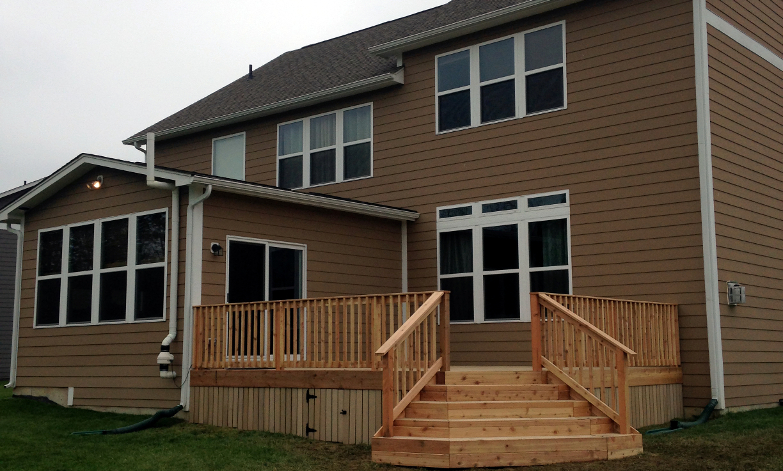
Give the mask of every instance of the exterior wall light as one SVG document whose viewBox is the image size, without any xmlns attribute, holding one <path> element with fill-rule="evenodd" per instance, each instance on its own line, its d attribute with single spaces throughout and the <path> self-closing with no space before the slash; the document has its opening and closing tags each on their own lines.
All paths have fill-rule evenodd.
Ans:
<svg viewBox="0 0 783 471">
<path fill-rule="evenodd" d="M 214 242 L 212 242 L 210 246 L 210 250 L 213 255 L 218 256 L 222 256 L 223 254 L 223 249 L 220 243 Z"/>
<path fill-rule="evenodd" d="M 103 187 L 103 177 L 102 175 L 98 175 L 94 180 L 90 182 L 86 185 L 88 189 L 93 190 L 97 190 Z"/>
</svg>

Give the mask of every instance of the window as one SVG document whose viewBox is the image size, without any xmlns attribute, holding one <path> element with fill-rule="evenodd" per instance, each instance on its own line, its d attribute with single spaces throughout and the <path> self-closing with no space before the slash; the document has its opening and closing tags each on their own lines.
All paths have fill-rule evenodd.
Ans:
<svg viewBox="0 0 783 471">
<path fill-rule="evenodd" d="M 530 321 L 529 292 L 571 293 L 569 210 L 566 191 L 551 194 L 483 202 L 438 209 L 438 273 L 440 289 L 451 291 L 451 320 L 455 322 L 474 322 L 519 320 Z M 460 209 L 459 215 L 453 213 L 453 209 Z"/>
<path fill-rule="evenodd" d="M 244 180 L 245 176 L 245 133 L 241 133 L 234 135 L 213 139 L 212 160 L 212 174 L 216 176 L 240 180 Z"/>
<path fill-rule="evenodd" d="M 167 210 L 150 212 L 77 224 L 39 231 L 38 267 L 37 271 L 35 323 L 36 327 L 156 320 L 163 320 L 165 310 L 167 223 Z"/>
<path fill-rule="evenodd" d="M 340 182 L 372 176 L 372 105 L 368 104 L 278 125 L 278 186 L 285 188 L 302 188 Z"/>
<path fill-rule="evenodd" d="M 436 57 L 437 132 L 442 132 L 470 127 L 565 108 L 566 104 L 565 59 L 565 23 L 561 22 Z"/>
<path fill-rule="evenodd" d="M 228 241 L 226 299 L 228 303 L 239 303 L 271 300 L 302 299 L 305 295 L 305 246 L 295 244 L 231 237 Z"/>
</svg>

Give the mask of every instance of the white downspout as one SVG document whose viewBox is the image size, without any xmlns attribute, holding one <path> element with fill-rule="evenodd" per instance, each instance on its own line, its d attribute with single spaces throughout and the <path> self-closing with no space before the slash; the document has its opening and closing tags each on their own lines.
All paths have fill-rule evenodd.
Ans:
<svg viewBox="0 0 783 471">
<path fill-rule="evenodd" d="M 173 362 L 174 358 L 170 351 L 170 345 L 176 339 L 178 315 L 177 307 L 178 295 L 178 286 L 179 224 L 180 220 L 179 209 L 179 188 L 170 183 L 159 182 L 155 180 L 155 133 L 147 133 L 146 149 L 141 148 L 138 142 L 134 143 L 134 147 L 145 154 L 146 170 L 146 183 L 149 188 L 172 191 L 172 227 L 170 285 L 169 321 L 169 332 L 161 344 L 161 351 L 157 358 L 160 369 L 160 378 L 176 379 L 176 372 L 169 369 Z"/>
<path fill-rule="evenodd" d="M 189 404 L 189 391 L 186 390 L 186 385 L 185 378 L 190 367 L 190 355 L 188 339 L 192 338 L 192 332 L 189 331 L 192 324 L 192 312 L 193 306 L 192 291 L 193 268 L 194 232 L 194 207 L 210 197 L 212 190 L 212 185 L 207 185 L 205 192 L 201 195 L 191 200 L 189 195 L 189 203 L 187 209 L 186 249 L 185 272 L 185 287 L 184 298 L 183 355 L 182 368 L 183 378 L 181 396 L 181 403 L 185 406 L 185 410 L 188 410 Z"/>
<path fill-rule="evenodd" d="M 21 283 L 22 271 L 23 240 L 24 228 L 24 215 L 20 225 L 20 230 L 13 229 L 10 224 L 7 224 L 7 230 L 17 236 L 16 270 L 15 275 L 15 284 L 13 314 L 13 322 L 11 360 L 9 375 L 10 379 L 9 383 L 4 386 L 6 388 L 14 388 L 16 384 L 18 349 L 20 310 Z"/>
</svg>

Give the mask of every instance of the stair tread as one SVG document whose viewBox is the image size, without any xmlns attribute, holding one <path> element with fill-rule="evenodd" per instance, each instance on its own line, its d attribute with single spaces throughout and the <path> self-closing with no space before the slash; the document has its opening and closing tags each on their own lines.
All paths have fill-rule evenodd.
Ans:
<svg viewBox="0 0 783 471">
<path fill-rule="evenodd" d="M 398 440 L 448 442 L 503 441 L 532 441 L 537 440 L 548 441 L 586 439 L 595 439 L 631 436 L 636 434 L 604 433 L 605 434 L 585 435 L 551 436 L 512 436 L 490 437 L 451 438 L 429 437 L 418 437 L 404 436 L 384 437 L 383 440 Z"/>
<path fill-rule="evenodd" d="M 599 416 L 582 416 L 578 417 L 549 417 L 499 418 L 495 418 L 445 419 L 410 418 L 395 419 L 395 424 L 399 421 L 426 422 L 441 422 L 445 424 L 450 422 L 461 423 L 498 423 L 515 422 L 540 422 L 553 421 L 557 422 L 580 421 L 593 421 L 598 420 L 611 422 L 611 418 Z"/>
<path fill-rule="evenodd" d="M 566 406 L 571 405 L 580 405 L 589 404 L 587 400 L 565 399 L 532 399 L 530 400 L 495 401 L 452 401 L 440 400 L 442 401 L 420 400 L 411 402 L 410 405 L 419 404 L 425 405 L 438 404 L 457 404 L 461 405 L 470 404 L 490 404 L 493 406 L 508 404 L 508 405 L 519 404 L 539 404 L 543 403 L 550 404 L 554 404 Z"/>
</svg>

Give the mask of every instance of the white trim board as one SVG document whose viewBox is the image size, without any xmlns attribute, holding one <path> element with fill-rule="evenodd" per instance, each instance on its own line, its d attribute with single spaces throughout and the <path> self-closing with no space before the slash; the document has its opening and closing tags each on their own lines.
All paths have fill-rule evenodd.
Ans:
<svg viewBox="0 0 783 471">
<path fill-rule="evenodd" d="M 710 376 L 712 397 L 718 399 L 718 409 L 725 409 L 725 396 L 724 373 L 719 297 L 719 284 L 717 262 L 717 253 L 711 143 L 708 48 L 706 12 L 706 0 L 693 0 L 696 93 L 697 105 L 697 128 L 699 159 L 700 193 L 705 287 L 705 306 L 706 310 Z"/>
<path fill-rule="evenodd" d="M 704 16 L 706 23 L 712 26 L 758 56 L 777 68 L 783 72 L 783 59 L 779 56 L 737 28 L 730 24 L 725 20 L 711 11 L 705 9 Z"/>
</svg>

